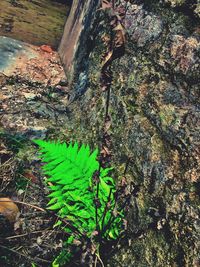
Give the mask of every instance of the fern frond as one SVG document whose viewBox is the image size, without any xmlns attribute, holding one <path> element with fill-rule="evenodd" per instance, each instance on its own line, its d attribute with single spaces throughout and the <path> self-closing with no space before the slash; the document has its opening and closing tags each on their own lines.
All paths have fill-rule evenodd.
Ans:
<svg viewBox="0 0 200 267">
<path fill-rule="evenodd" d="M 90 146 L 82 144 L 80 147 L 77 142 L 68 144 L 37 140 L 33 141 L 40 147 L 41 157 L 42 162 L 46 163 L 43 167 L 44 174 L 47 175 L 47 182 L 51 182 L 49 198 L 48 209 L 57 211 L 58 216 L 66 220 L 79 230 L 79 232 L 89 238 L 96 229 L 97 226 L 102 233 L 102 238 L 109 239 L 114 239 L 118 238 L 122 215 L 119 215 L 118 218 L 113 218 L 113 211 L 115 207 L 115 202 L 114 193 L 116 192 L 114 179 L 108 175 L 112 168 L 101 168 L 97 159 L 98 149 L 92 152 L 90 150 Z M 99 204 L 98 211 L 98 227 L 96 224 L 96 208 L 95 199 L 98 191 Z M 93 180 L 93 174 L 100 170 L 98 186 Z M 67 232 L 72 232 L 66 225 L 64 230 Z"/>
</svg>

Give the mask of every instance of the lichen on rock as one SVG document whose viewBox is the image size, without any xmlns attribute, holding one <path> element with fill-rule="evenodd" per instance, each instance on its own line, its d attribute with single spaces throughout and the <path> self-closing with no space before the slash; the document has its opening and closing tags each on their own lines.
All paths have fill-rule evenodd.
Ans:
<svg viewBox="0 0 200 267">
<path fill-rule="evenodd" d="M 128 225 L 127 236 L 120 243 L 120 247 L 109 261 L 106 266 L 135 266 L 139 267 L 154 266 L 197 266 L 200 261 L 199 248 L 199 191 L 200 142 L 199 135 L 199 95 L 198 91 L 199 75 L 199 39 L 197 33 L 198 22 L 193 18 L 194 12 L 186 13 L 184 9 L 175 9 L 188 4 L 188 1 L 127 1 L 120 1 L 122 7 L 127 6 L 124 22 L 127 33 L 126 51 L 124 56 L 112 62 L 113 79 L 110 93 L 109 104 L 110 127 L 109 132 L 112 144 L 112 161 L 116 168 L 116 176 L 120 182 L 128 159 L 130 159 L 126 175 L 128 184 L 133 186 L 129 204 L 126 209 Z M 99 81 L 102 63 L 102 58 L 107 49 L 105 39 L 109 40 L 109 21 L 107 15 L 97 12 L 97 16 L 101 23 L 92 22 L 93 31 L 98 33 L 93 40 L 93 44 L 88 58 L 84 58 L 82 67 L 87 59 L 87 90 L 77 97 L 70 105 L 70 110 L 73 115 L 68 123 L 70 128 L 76 127 L 75 138 L 100 146 L 102 141 L 102 132 L 107 101 L 107 93 L 102 91 Z"/>
</svg>

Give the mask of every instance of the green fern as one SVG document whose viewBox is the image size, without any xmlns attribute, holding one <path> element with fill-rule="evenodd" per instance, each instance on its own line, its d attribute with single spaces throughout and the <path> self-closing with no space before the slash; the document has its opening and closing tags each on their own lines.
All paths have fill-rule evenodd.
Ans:
<svg viewBox="0 0 200 267">
<path fill-rule="evenodd" d="M 99 162 L 97 161 L 98 149 L 97 149 L 91 153 L 88 145 L 79 146 L 76 142 L 68 145 L 64 143 L 48 142 L 40 140 L 33 141 L 40 147 L 42 162 L 46 163 L 43 167 L 44 174 L 48 177 L 47 182 L 53 184 L 49 186 L 51 192 L 49 196 L 50 200 L 47 207 L 51 210 L 55 210 L 61 219 L 57 224 L 64 224 L 60 221 L 64 220 L 68 223 L 64 227 L 64 229 L 70 236 L 66 243 L 67 246 L 74 243 L 74 239 L 81 239 L 84 237 L 89 239 L 93 236 L 94 232 L 98 233 L 98 238 L 103 240 L 116 239 L 119 235 L 121 228 L 123 214 L 119 212 L 114 216 L 113 212 L 116 205 L 114 195 L 116 191 L 114 180 L 109 175 L 109 171 L 113 168 L 101 168 Z M 56 262 L 61 262 L 60 257 L 63 255 L 59 255 Z M 60 254 L 67 254 L 67 258 L 69 258 L 70 252 L 62 253 Z"/>
</svg>

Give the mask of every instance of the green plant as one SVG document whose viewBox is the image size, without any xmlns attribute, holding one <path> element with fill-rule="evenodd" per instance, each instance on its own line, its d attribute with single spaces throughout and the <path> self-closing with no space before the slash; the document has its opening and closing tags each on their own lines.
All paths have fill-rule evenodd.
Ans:
<svg viewBox="0 0 200 267">
<path fill-rule="evenodd" d="M 72 249 L 74 252 L 74 247 L 85 245 L 90 247 L 92 257 L 101 261 L 99 255 L 99 247 L 108 240 L 117 239 L 122 228 L 123 211 L 118 211 L 116 204 L 115 195 L 116 190 L 114 180 L 108 175 L 112 168 L 102 168 L 97 159 L 98 149 L 91 153 L 89 145 L 81 145 L 80 148 L 77 142 L 68 145 L 64 143 L 48 142 L 40 140 L 33 141 L 40 147 L 42 161 L 47 164 L 43 165 L 44 174 L 48 176 L 47 181 L 51 192 L 49 195 L 50 200 L 48 204 L 48 209 L 57 211 L 57 214 L 60 219 L 56 225 L 61 225 L 66 233 L 68 234 L 68 238 L 65 243 L 65 248 L 54 261 L 53 266 L 58 266 L 63 264 L 70 259 Z"/>
<path fill-rule="evenodd" d="M 29 180 L 21 174 L 23 172 L 19 169 L 16 176 L 15 181 L 15 185 L 17 190 L 25 190 L 27 186 L 27 185 L 29 182 Z"/>
<path fill-rule="evenodd" d="M 0 129 L 0 141 L 5 143 L 8 148 L 15 153 L 18 153 L 20 149 L 22 149 L 27 142 L 27 139 L 25 137 L 18 135 L 20 134 L 14 134 L 16 135 L 10 134 L 10 133 Z"/>
</svg>

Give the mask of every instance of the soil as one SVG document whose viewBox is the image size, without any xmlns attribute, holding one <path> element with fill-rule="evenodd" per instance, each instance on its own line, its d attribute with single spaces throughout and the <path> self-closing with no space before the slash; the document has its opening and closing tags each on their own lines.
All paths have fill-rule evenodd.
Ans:
<svg viewBox="0 0 200 267">
<path fill-rule="evenodd" d="M 40 162 L 37 156 L 37 150 L 32 140 L 38 138 L 55 138 L 58 132 L 64 136 L 67 120 L 67 113 L 68 89 L 62 73 L 57 79 L 60 77 L 60 82 L 55 84 L 55 80 L 50 81 L 47 85 L 42 79 L 40 83 L 37 75 L 37 81 L 34 81 L 22 74 L 7 76 L 1 73 L 0 114 L 1 119 L 0 128 L 0 197 L 9 197 L 14 201 L 19 201 L 23 204 L 17 204 L 21 214 L 14 224 L 10 224 L 5 219 L 0 223 L 3 230 L 0 235 L 0 266 L 31 266 L 31 264 L 36 264 L 36 266 L 48 266 L 62 246 L 62 233 L 52 228 L 57 218 L 45 209 L 47 202 L 47 188 L 45 184 L 45 179 L 40 170 L 41 166 Z M 29 65 L 34 69 L 39 66 L 41 62 L 36 60 Z M 56 64 L 54 70 L 61 65 Z M 55 60 L 53 54 L 50 59 Z M 43 77 L 43 73 L 41 72 L 40 77 Z M 36 76 L 38 71 L 35 71 Z"/>
<path fill-rule="evenodd" d="M 46 208 L 48 200 L 48 190 L 45 182 L 45 178 L 41 171 L 41 164 L 37 154 L 37 148 L 32 141 L 34 139 L 41 139 L 45 138 L 50 139 L 60 138 L 60 140 L 65 140 L 68 119 L 69 115 L 67 106 L 69 101 L 69 92 L 67 80 L 57 53 L 50 45 L 36 46 L 21 42 L 5 37 L 0 37 L 0 54 L 4 60 L 0 65 L 0 197 L 8 197 L 17 204 L 20 211 L 19 218 L 16 219 L 14 223 L 10 223 L 5 217 L 0 214 L 0 266 L 38 266 L 49 266 L 61 249 L 64 240 L 63 231 L 54 228 L 53 226 L 57 219 L 54 213 L 49 212 Z"/>
</svg>

